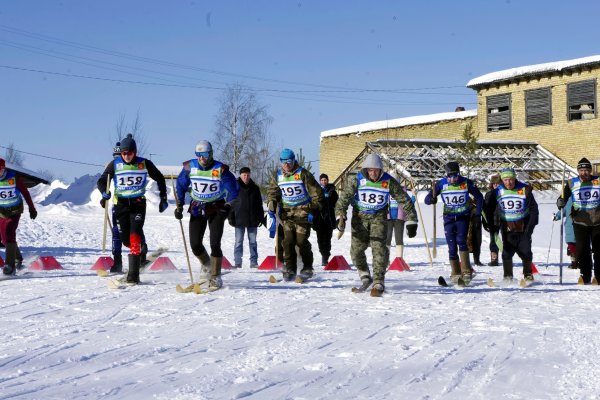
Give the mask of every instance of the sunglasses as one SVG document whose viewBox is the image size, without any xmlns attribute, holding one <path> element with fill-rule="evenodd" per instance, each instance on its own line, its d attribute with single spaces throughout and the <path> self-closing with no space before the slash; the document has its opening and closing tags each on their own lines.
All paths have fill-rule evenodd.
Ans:
<svg viewBox="0 0 600 400">
<path fill-rule="evenodd" d="M 295 159 L 280 159 L 280 162 L 283 164 L 293 164 L 294 160 Z"/>
<path fill-rule="evenodd" d="M 203 152 L 197 152 L 195 153 L 197 157 L 202 158 L 209 158 L 210 154 L 210 152 L 209 151 L 205 151 Z"/>
<path fill-rule="evenodd" d="M 122 151 L 121 154 L 123 156 L 130 156 L 134 154 L 134 152 L 132 151 Z"/>
</svg>

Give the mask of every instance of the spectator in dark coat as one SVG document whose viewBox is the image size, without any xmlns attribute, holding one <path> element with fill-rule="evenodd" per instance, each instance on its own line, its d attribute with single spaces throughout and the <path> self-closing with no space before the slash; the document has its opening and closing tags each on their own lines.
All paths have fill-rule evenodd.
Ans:
<svg viewBox="0 0 600 400">
<path fill-rule="evenodd" d="M 257 237 L 257 227 L 264 223 L 264 214 L 262 197 L 259 188 L 250 177 L 251 172 L 248 167 L 241 167 L 239 179 L 238 177 L 239 191 L 237 202 L 233 207 L 233 211 L 229 217 L 229 222 L 235 229 L 234 263 L 236 268 L 241 268 L 242 264 L 243 248 L 243 243 L 245 232 L 247 232 L 250 252 L 250 267 L 255 268 L 259 267 L 257 261 L 258 257 L 256 235 Z"/>
<path fill-rule="evenodd" d="M 333 184 L 329 184 L 329 180 L 327 174 L 320 174 L 320 184 L 323 191 L 324 199 L 323 206 L 319 214 L 314 223 L 314 228 L 317 234 L 318 245 L 322 258 L 322 265 L 326 266 L 329 260 L 331 248 L 331 241 L 333 230 L 336 226 L 335 207 L 339 197 Z"/>
</svg>

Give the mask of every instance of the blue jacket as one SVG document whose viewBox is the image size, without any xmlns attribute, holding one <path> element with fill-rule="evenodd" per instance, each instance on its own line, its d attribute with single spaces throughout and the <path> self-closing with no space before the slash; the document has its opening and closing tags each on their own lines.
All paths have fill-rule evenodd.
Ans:
<svg viewBox="0 0 600 400">
<path fill-rule="evenodd" d="M 221 182 L 227 193 L 225 198 L 225 202 L 229 203 L 236 199 L 239 191 L 239 187 L 236 179 L 229 169 L 228 165 L 222 164 Z M 178 204 L 183 206 L 185 203 L 185 196 L 191 184 L 190 173 L 190 161 L 183 162 L 183 167 L 177 178 L 176 185 L 177 196 Z M 209 165 L 205 166 L 199 165 L 204 170 L 208 170 L 213 168 L 214 162 L 213 160 Z"/>
<path fill-rule="evenodd" d="M 569 197 L 565 207 L 562 211 L 563 213 L 564 223 L 565 243 L 576 243 L 574 232 L 572 219 L 570 213 L 567 211 L 572 209 L 572 197 Z M 557 221 L 561 219 L 561 210 L 555 212 L 554 221 Z"/>
</svg>

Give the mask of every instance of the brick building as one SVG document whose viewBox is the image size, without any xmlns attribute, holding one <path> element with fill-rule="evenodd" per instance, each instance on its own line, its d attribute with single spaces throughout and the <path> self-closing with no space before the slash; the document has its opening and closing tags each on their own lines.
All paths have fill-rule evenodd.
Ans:
<svg viewBox="0 0 600 400">
<path fill-rule="evenodd" d="M 335 179 L 350 165 L 363 150 L 366 143 L 381 139 L 460 139 L 466 124 L 471 123 L 478 133 L 480 141 L 534 142 L 538 144 L 571 166 L 584 156 L 592 160 L 600 159 L 595 153 L 600 147 L 600 121 L 597 114 L 597 96 L 600 73 L 600 55 L 583 58 L 521 67 L 490 73 L 471 80 L 466 86 L 477 91 L 477 110 L 461 111 L 372 122 L 321 132 L 320 159 L 320 169 Z"/>
</svg>

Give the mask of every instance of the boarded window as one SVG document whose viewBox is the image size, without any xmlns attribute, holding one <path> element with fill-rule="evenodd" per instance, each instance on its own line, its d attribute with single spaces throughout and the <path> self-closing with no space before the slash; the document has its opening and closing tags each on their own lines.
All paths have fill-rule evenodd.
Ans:
<svg viewBox="0 0 600 400">
<path fill-rule="evenodd" d="M 489 96 L 486 98 L 487 102 L 487 131 L 490 132 L 504 130 L 511 130 L 511 94 L 502 94 L 504 95 Z"/>
<path fill-rule="evenodd" d="M 530 90 L 525 92 L 526 112 L 526 125 L 527 127 L 543 125 L 552 125 L 551 88 L 542 88 L 544 89 Z"/>
<path fill-rule="evenodd" d="M 596 117 L 596 80 L 590 80 L 573 83 L 567 85 L 568 119 L 569 121 L 587 119 L 592 119 Z"/>
</svg>

